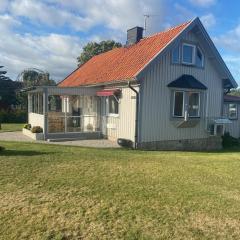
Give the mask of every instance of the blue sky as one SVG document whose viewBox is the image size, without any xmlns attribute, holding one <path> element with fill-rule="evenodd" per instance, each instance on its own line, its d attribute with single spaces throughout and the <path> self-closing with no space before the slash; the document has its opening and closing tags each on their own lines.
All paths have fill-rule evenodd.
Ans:
<svg viewBox="0 0 240 240">
<path fill-rule="evenodd" d="M 197 16 L 201 19 L 203 23 L 238 83 L 240 84 L 240 17 L 239 13 L 240 5 L 240 1 L 214 0 L 181 0 L 177 1 L 169 0 L 65 0 L 0 0 L 0 29 L 1 33 L 0 42 L 0 65 L 4 65 L 8 71 L 9 76 L 15 79 L 20 72 L 24 69 L 33 67 L 48 71 L 54 80 L 58 80 L 62 79 L 77 67 L 76 57 L 81 53 L 83 45 L 90 41 L 100 41 L 106 39 L 112 39 L 124 43 L 126 40 L 126 30 L 136 25 L 143 26 L 143 14 L 155 15 L 148 19 L 148 35 L 165 29 L 169 27 L 191 19 Z"/>
</svg>

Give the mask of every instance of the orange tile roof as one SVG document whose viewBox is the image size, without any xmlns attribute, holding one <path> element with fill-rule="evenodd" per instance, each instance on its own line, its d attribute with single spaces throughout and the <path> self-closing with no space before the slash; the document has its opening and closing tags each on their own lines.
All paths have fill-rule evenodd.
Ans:
<svg viewBox="0 0 240 240">
<path fill-rule="evenodd" d="M 73 72 L 62 81 L 58 86 L 63 87 L 71 87 L 111 82 L 125 80 L 129 80 L 134 78 L 138 72 L 162 50 L 191 23 L 187 22 L 185 23 L 170 29 L 142 39 L 137 43 L 133 45 L 127 47 L 117 48 L 102 54 L 95 56 L 88 61 Z"/>
</svg>

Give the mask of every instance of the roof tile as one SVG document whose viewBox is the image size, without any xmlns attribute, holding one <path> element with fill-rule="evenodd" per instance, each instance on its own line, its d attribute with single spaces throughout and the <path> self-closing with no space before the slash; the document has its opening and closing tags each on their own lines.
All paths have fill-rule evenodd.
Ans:
<svg viewBox="0 0 240 240">
<path fill-rule="evenodd" d="M 178 35 L 191 23 L 187 22 L 163 32 L 158 33 L 149 37 L 144 38 L 137 43 L 128 47 L 116 48 L 112 50 L 93 57 L 87 62 L 81 66 L 64 79 L 58 86 L 63 87 L 71 87 L 84 85 L 88 85 L 125 80 L 129 80 L 135 77 L 138 72 L 162 50 Z"/>
</svg>

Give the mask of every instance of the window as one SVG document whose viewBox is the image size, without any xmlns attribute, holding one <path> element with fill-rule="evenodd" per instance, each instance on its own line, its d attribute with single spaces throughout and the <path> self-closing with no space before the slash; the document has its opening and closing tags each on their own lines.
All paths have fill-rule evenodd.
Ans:
<svg viewBox="0 0 240 240">
<path fill-rule="evenodd" d="M 183 92 L 178 91 L 174 92 L 174 108 L 173 113 L 174 117 L 183 117 L 184 113 L 184 92 Z"/>
<path fill-rule="evenodd" d="M 56 95 L 50 95 L 48 98 L 48 111 L 51 112 L 62 112 L 62 98 L 60 96 Z"/>
<path fill-rule="evenodd" d="M 237 119 L 237 104 L 229 104 L 229 119 Z"/>
<path fill-rule="evenodd" d="M 191 65 L 195 64 L 195 46 L 193 45 L 187 44 L 183 44 L 182 49 L 182 63 L 187 64 L 191 64 Z"/>
<path fill-rule="evenodd" d="M 200 117 L 200 94 L 199 92 L 195 92 L 185 91 L 187 92 L 181 91 L 175 91 L 174 94 L 173 112 L 173 116 L 176 117 L 184 117 L 185 110 L 186 112 L 187 110 L 188 117 Z"/>
<path fill-rule="evenodd" d="M 175 47 L 177 48 L 173 49 L 172 54 L 172 63 L 179 63 L 179 56 L 180 58 L 179 53 L 179 47 Z"/>
<path fill-rule="evenodd" d="M 189 117 L 199 117 L 200 107 L 200 94 L 197 92 L 189 92 L 188 97 L 188 111 Z"/>
<path fill-rule="evenodd" d="M 204 59 L 201 49 L 198 47 L 196 51 L 196 65 L 199 67 L 203 67 L 204 63 Z"/>
<path fill-rule="evenodd" d="M 119 107 L 118 102 L 115 96 L 109 96 L 108 99 L 108 106 L 109 114 L 118 115 L 119 113 Z"/>
</svg>

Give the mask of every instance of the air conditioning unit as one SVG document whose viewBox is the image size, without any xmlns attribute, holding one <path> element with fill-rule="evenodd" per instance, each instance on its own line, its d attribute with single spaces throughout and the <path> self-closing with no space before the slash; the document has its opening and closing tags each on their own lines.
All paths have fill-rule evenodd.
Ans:
<svg viewBox="0 0 240 240">
<path fill-rule="evenodd" d="M 220 119 L 215 119 L 210 122 L 207 126 L 207 130 L 211 136 L 223 136 L 225 132 L 225 125 L 227 124 L 231 124 L 232 122 L 228 119 L 222 118 L 218 118 Z"/>
</svg>

